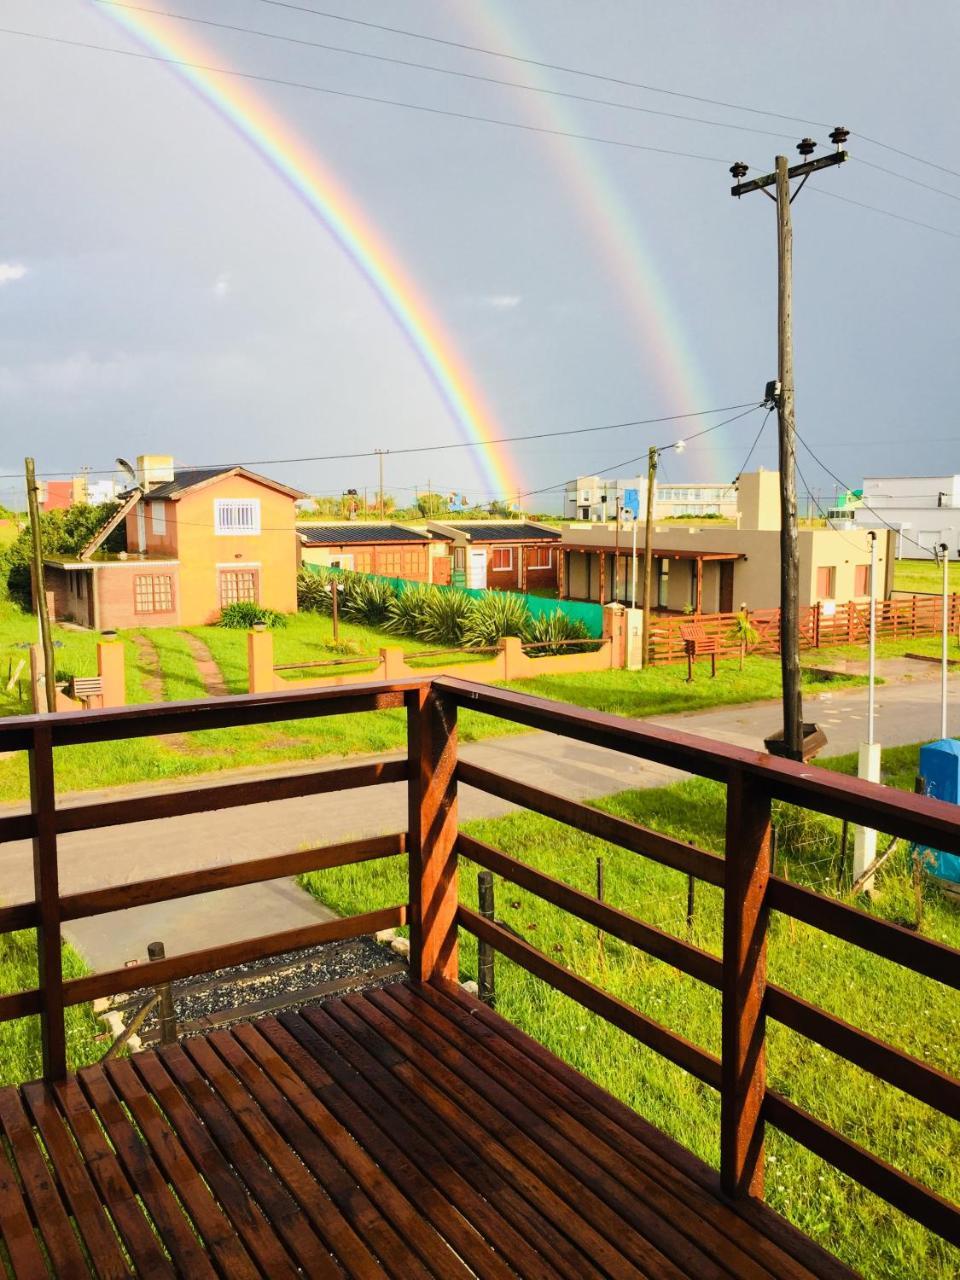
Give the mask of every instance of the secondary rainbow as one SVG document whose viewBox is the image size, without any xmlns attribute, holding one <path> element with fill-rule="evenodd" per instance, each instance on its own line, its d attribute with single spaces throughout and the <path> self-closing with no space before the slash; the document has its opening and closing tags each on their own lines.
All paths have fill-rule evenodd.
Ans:
<svg viewBox="0 0 960 1280">
<path fill-rule="evenodd" d="M 276 173 L 329 232 L 372 287 L 402 333 L 464 438 L 477 444 L 477 463 L 492 497 L 520 494 L 524 487 L 506 447 L 490 442 L 507 433 L 493 416 L 470 370 L 411 278 L 376 227 L 318 155 L 248 85 L 208 65 L 222 59 L 151 14 L 120 10 L 106 11 L 98 6 L 96 11 L 124 29 L 150 52 L 170 61 L 171 69 L 213 107 Z"/>
</svg>

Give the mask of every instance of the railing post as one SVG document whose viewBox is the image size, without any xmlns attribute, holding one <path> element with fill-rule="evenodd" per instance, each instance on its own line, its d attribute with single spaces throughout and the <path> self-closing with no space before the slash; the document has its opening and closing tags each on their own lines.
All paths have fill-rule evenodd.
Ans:
<svg viewBox="0 0 960 1280">
<path fill-rule="evenodd" d="M 478 999 L 492 1008 L 495 1004 L 495 950 L 489 943 L 478 939 Z M 480 916 L 490 921 L 495 921 L 494 877 L 491 871 L 483 870 L 478 873 L 478 908 Z"/>
<path fill-rule="evenodd" d="M 456 704 L 442 696 L 432 684 L 411 691 L 407 703 L 408 743 L 410 958 L 410 974 L 414 981 L 425 982 L 441 979 L 458 980 L 457 918 L 458 898 L 456 841 L 457 833 L 457 796 L 455 775 L 457 759 Z"/>
<path fill-rule="evenodd" d="M 38 912 L 37 939 L 38 984 L 41 994 L 41 1040 L 43 1077 L 47 1080 L 60 1080 L 66 1076 L 66 1057 L 61 946 L 54 765 L 51 727 L 49 722 L 40 722 L 33 728 L 33 740 L 29 754 L 31 811 L 36 825 L 33 846 L 34 889 Z"/>
<path fill-rule="evenodd" d="M 159 1003 L 158 1014 L 159 1040 L 162 1045 L 176 1044 L 178 1037 L 176 1011 L 173 1000 L 171 984 L 167 982 L 159 985 L 154 989 Z M 152 962 L 165 960 L 165 947 L 163 941 L 156 941 L 148 944 L 148 960 Z"/>
<path fill-rule="evenodd" d="M 764 1000 L 766 975 L 767 891 L 770 869 L 771 831 L 770 798 L 757 783 L 738 769 L 732 772 L 727 787 L 723 944 L 721 1135 L 721 1181 L 724 1192 L 730 1196 L 763 1195 L 764 1169 L 762 1108 L 766 1082 Z"/>
</svg>

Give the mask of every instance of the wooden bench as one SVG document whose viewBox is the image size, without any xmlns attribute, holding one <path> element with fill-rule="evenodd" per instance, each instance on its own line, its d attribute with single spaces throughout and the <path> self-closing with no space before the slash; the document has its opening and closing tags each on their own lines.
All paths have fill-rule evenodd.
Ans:
<svg viewBox="0 0 960 1280">
<path fill-rule="evenodd" d="M 711 676 L 716 677 L 716 662 L 720 639 L 718 635 L 708 635 L 702 623 L 693 622 L 681 624 L 680 629 L 688 664 L 688 683 L 693 681 L 693 663 L 699 656 L 709 656 L 711 661 Z"/>
</svg>

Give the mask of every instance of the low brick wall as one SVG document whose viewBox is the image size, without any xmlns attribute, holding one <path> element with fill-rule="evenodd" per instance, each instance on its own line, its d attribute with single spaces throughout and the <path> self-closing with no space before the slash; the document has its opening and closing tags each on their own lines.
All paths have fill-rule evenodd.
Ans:
<svg viewBox="0 0 960 1280">
<path fill-rule="evenodd" d="M 515 637 L 505 638 L 499 651 L 488 661 L 450 663 L 433 666 L 410 666 L 403 650 L 391 647 L 380 649 L 377 667 L 358 675 L 352 667 L 342 674 L 292 680 L 273 670 L 273 635 L 268 631 L 248 633 L 248 655 L 249 689 L 251 693 L 343 685 L 363 681 L 418 679 L 449 675 L 480 683 L 497 683 L 545 675 L 566 674 L 607 670 L 624 665 L 624 646 L 620 629 L 614 625 L 595 651 L 533 657 L 524 652 L 521 640 Z"/>
</svg>

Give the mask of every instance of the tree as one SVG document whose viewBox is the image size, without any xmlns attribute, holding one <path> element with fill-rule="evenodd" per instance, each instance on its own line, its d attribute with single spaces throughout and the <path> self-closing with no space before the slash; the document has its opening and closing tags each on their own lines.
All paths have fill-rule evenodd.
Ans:
<svg viewBox="0 0 960 1280">
<path fill-rule="evenodd" d="M 417 500 L 417 506 L 421 517 L 435 519 L 442 515 L 447 514 L 449 510 L 449 502 L 443 495 L 431 492 L 427 492 L 419 496 Z"/>
<path fill-rule="evenodd" d="M 97 505 L 76 504 L 68 508 L 42 513 L 40 519 L 42 548 L 45 555 L 76 555 L 116 511 L 119 504 L 109 502 Z M 30 567 L 32 555 L 32 535 L 28 522 L 3 555 L 1 572 L 9 595 L 29 606 L 30 598 Z M 125 534 L 122 524 L 108 539 L 108 545 L 118 549 L 124 545 Z"/>
</svg>

